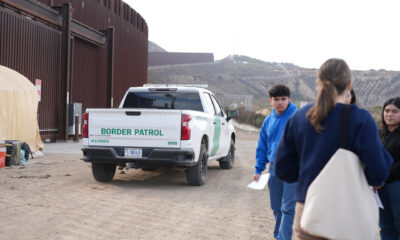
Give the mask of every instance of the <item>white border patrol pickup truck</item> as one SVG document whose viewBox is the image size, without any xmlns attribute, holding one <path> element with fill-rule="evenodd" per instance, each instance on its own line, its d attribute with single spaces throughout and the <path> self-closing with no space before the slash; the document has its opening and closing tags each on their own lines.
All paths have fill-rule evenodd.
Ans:
<svg viewBox="0 0 400 240">
<path fill-rule="evenodd" d="M 177 166 L 186 168 L 186 179 L 189 184 L 199 186 L 205 184 L 208 160 L 217 160 L 222 169 L 231 169 L 234 163 L 235 141 L 236 135 L 231 119 L 238 116 L 238 111 L 232 110 L 226 114 L 220 106 L 213 93 L 203 87 L 196 87 L 173 85 L 158 86 L 145 85 L 141 87 L 133 87 L 128 89 L 118 109 L 87 109 L 83 116 L 84 121 L 83 130 L 83 160 L 92 163 L 92 171 L 94 178 L 98 181 L 111 181 L 115 174 L 116 167 L 125 168 L 140 168 L 146 171 L 154 170 L 160 167 L 168 167 Z"/>
</svg>

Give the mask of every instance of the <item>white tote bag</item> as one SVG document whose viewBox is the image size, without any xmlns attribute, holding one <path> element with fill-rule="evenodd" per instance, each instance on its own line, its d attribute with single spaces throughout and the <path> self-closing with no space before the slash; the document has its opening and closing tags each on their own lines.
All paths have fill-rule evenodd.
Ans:
<svg viewBox="0 0 400 240">
<path fill-rule="evenodd" d="M 303 214 L 302 215 L 300 225 L 302 229 L 310 234 L 330 239 L 351 240 L 375 240 L 378 232 L 379 212 L 377 204 L 368 185 L 364 172 L 363 166 L 358 156 L 352 152 L 343 148 L 339 148 L 312 183 L 309 187 L 305 201 Z M 346 131 L 348 127 L 340 129 Z"/>
</svg>

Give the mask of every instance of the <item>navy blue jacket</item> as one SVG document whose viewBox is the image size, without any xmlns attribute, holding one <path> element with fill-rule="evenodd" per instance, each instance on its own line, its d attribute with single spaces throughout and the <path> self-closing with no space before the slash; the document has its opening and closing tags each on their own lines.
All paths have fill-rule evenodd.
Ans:
<svg viewBox="0 0 400 240">
<path fill-rule="evenodd" d="M 337 103 L 335 107 L 321 123 L 325 128 L 321 133 L 317 133 L 312 125 L 306 118 L 306 114 L 313 105 L 308 105 L 297 111 L 287 122 L 284 133 L 278 146 L 275 162 L 275 173 L 277 177 L 287 182 L 298 182 L 295 199 L 300 202 L 304 202 L 306 195 L 309 186 L 326 164 L 333 154 L 337 151 L 339 144 L 339 132 L 340 114 L 344 104 Z M 376 124 L 369 112 L 354 105 L 350 114 L 350 123 L 348 137 L 349 149 L 359 156 L 365 167 L 365 174 L 369 185 L 374 186 L 382 185 L 388 176 L 390 167 L 393 161 L 390 155 L 381 144 Z"/>
<path fill-rule="evenodd" d="M 256 157 L 255 174 L 261 174 L 262 171 L 264 171 L 268 162 L 273 162 L 275 158 L 275 153 L 280 139 L 284 130 L 285 125 L 290 116 L 297 110 L 296 106 L 290 102 L 288 108 L 282 113 L 280 115 L 276 114 L 275 110 L 273 108 L 270 116 L 266 117 L 261 128 L 258 141 L 258 145 L 256 151 Z"/>
</svg>

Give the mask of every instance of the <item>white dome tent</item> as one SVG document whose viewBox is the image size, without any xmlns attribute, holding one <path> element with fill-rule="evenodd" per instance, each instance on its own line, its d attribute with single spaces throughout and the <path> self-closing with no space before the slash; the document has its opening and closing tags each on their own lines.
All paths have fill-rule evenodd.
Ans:
<svg viewBox="0 0 400 240">
<path fill-rule="evenodd" d="M 38 103 L 38 95 L 35 86 L 26 77 L 15 71 L 6 67 L 0 65 L 0 140 L 17 140 L 28 143 L 33 153 L 43 148 L 43 144 L 40 137 L 37 117 Z"/>
</svg>

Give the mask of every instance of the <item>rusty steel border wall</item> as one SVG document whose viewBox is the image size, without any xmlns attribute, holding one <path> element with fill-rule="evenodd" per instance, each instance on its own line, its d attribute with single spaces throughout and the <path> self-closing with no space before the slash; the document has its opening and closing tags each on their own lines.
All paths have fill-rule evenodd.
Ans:
<svg viewBox="0 0 400 240">
<path fill-rule="evenodd" d="M 141 85 L 147 82 L 148 46 L 148 29 L 145 20 L 127 4 L 120 0 L 0 0 L 0 64 L 15 70 L 26 76 L 34 84 L 36 79 L 42 80 L 42 92 L 38 110 L 40 134 L 42 138 L 58 139 L 67 139 L 69 103 L 82 103 L 82 110 L 93 107 L 117 107 L 128 87 Z"/>
</svg>

